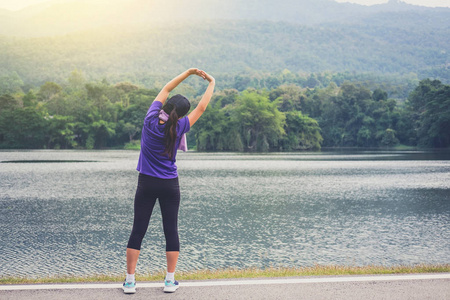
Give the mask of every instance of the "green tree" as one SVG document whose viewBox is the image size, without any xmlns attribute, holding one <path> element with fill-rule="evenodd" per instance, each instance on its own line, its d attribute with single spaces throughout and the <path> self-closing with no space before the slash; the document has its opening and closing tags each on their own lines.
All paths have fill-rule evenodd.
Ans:
<svg viewBox="0 0 450 300">
<path fill-rule="evenodd" d="M 108 122 L 104 120 L 98 120 L 100 121 L 96 121 L 89 125 L 89 137 L 94 139 L 94 148 L 99 149 L 107 146 L 107 142 L 109 138 L 113 136 L 115 134 L 115 130 L 116 124 L 114 123 Z"/>
<path fill-rule="evenodd" d="M 236 107 L 234 110 L 234 120 L 239 124 L 241 133 L 244 141 L 245 149 L 251 151 L 266 151 L 271 147 L 275 147 L 278 141 L 285 133 L 284 129 L 285 121 L 285 115 L 277 109 L 278 104 L 276 101 L 271 102 L 265 93 L 258 93 L 254 91 L 244 91 L 238 98 L 236 102 Z"/>
<path fill-rule="evenodd" d="M 441 148 L 450 146 L 450 86 L 442 84 L 440 81 L 427 79 L 421 81 L 416 89 L 410 94 L 409 101 L 409 108 L 414 112 L 413 116 L 415 121 L 415 127 L 417 131 L 419 145 L 427 147 L 434 147 Z"/>
<path fill-rule="evenodd" d="M 33 90 L 30 90 L 23 96 L 22 100 L 23 102 L 23 106 L 26 107 L 35 106 L 37 103 L 37 97 L 34 91 Z"/>
<path fill-rule="evenodd" d="M 320 133 L 320 128 L 317 121 L 305 115 L 298 111 L 291 111 L 286 113 L 286 123 L 285 128 L 286 136 L 283 137 L 280 143 L 283 150 L 320 150 L 323 139 Z"/>
<path fill-rule="evenodd" d="M 5 94 L 0 96 L 0 112 L 1 112 L 5 110 L 13 110 L 18 108 L 22 106 L 21 105 L 19 101 L 15 98 L 12 96 L 8 94 Z"/>
<path fill-rule="evenodd" d="M 130 123 L 125 123 L 123 127 L 124 132 L 128 135 L 129 139 L 129 142 L 132 142 L 133 138 L 140 129 L 136 126 Z"/>
<path fill-rule="evenodd" d="M 11 110 L 2 110 L 0 113 L 0 147 L 2 148 L 37 149 L 45 147 L 45 133 L 47 129 L 47 122 L 44 118 L 41 112 L 31 107 L 21 108 Z"/>
<path fill-rule="evenodd" d="M 382 145 L 385 146 L 389 147 L 390 146 L 395 146 L 399 142 L 395 135 L 395 130 L 388 128 L 383 135 L 381 142 Z"/>
<path fill-rule="evenodd" d="M 62 87 L 56 83 L 54 82 L 46 82 L 45 84 L 40 87 L 39 91 L 37 96 L 40 101 L 47 102 L 58 96 L 62 91 Z"/>
<path fill-rule="evenodd" d="M 69 148 L 73 148 L 77 146 L 76 142 L 74 140 L 74 133 L 73 129 L 74 127 L 73 118 L 70 116 L 61 116 L 57 115 L 55 116 L 48 117 L 47 126 L 47 148 L 62 148 L 66 149 Z"/>
<path fill-rule="evenodd" d="M 388 95 L 386 91 L 382 90 L 379 88 L 373 91 L 372 97 L 374 101 L 379 101 L 381 100 L 386 101 L 388 99 Z"/>
<path fill-rule="evenodd" d="M 272 101 L 278 100 L 279 105 L 278 107 L 280 111 L 284 112 L 296 110 L 302 110 L 302 103 L 305 98 L 302 92 L 301 88 L 295 85 L 289 85 L 287 86 L 281 86 L 274 90 L 269 93 L 269 99 Z"/>
<path fill-rule="evenodd" d="M 233 108 L 222 108 L 221 100 L 216 98 L 214 102 L 209 105 L 206 110 L 193 128 L 193 131 L 188 136 L 188 144 L 191 137 L 193 137 L 197 150 L 202 151 L 243 151 L 243 145 L 241 136 L 236 122 L 230 116 L 230 111 Z"/>
<path fill-rule="evenodd" d="M 121 82 L 116 84 L 115 83 L 114 87 L 118 92 L 119 97 L 121 102 L 126 109 L 130 104 L 130 94 L 139 90 L 138 86 L 128 82 Z"/>
</svg>

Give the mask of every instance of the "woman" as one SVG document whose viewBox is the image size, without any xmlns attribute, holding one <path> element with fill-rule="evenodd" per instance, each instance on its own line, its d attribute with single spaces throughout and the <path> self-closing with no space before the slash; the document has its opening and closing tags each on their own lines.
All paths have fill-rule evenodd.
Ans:
<svg viewBox="0 0 450 300">
<path fill-rule="evenodd" d="M 159 199 L 166 242 L 167 274 L 165 280 L 164 292 L 174 292 L 179 287 L 179 283 L 173 278 L 179 254 L 179 242 L 177 226 L 180 193 L 178 181 L 177 166 L 175 165 L 177 150 L 184 147 L 183 151 L 187 150 L 184 139 L 186 134 L 204 112 L 212 96 L 216 80 L 202 70 L 191 68 L 176 77 L 164 86 L 151 105 L 144 120 L 144 125 L 142 130 L 141 149 L 137 170 L 140 172 L 134 204 L 134 219 L 133 228 L 127 246 L 127 274 L 123 287 L 124 293 L 136 293 L 135 270 L 140 251 L 142 240 L 146 232 L 156 199 Z M 166 102 L 168 94 L 190 75 L 198 75 L 209 82 L 208 88 L 196 108 L 185 118 L 190 108 L 190 103 L 184 96 L 178 95 L 173 96 Z"/>
</svg>

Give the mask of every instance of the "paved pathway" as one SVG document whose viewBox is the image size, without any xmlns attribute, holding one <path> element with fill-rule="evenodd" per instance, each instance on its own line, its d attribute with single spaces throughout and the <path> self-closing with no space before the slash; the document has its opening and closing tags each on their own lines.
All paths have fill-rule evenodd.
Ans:
<svg viewBox="0 0 450 300">
<path fill-rule="evenodd" d="M 183 281 L 175 294 L 166 294 L 162 292 L 163 283 L 138 282 L 138 292 L 133 295 L 124 295 L 121 289 L 121 283 L 73 284 L 45 284 L 23 285 L 0 285 L 0 299 L 105 299 L 109 300 L 122 299 L 134 300 L 143 299 L 294 299 L 439 299 L 450 300 L 450 273 L 440 273 L 436 274 L 383 275 L 349 276 L 301 277 L 258 279 L 209 280 L 205 281 Z"/>
</svg>

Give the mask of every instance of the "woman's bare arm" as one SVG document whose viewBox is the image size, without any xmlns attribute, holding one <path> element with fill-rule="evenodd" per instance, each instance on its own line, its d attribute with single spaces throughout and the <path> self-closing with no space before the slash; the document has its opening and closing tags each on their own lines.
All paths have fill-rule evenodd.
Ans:
<svg viewBox="0 0 450 300">
<path fill-rule="evenodd" d="M 206 109 L 207 105 L 208 105 L 213 94 L 214 89 L 215 85 L 215 80 L 213 77 L 206 73 L 202 71 L 200 71 L 204 76 L 203 78 L 209 81 L 209 84 L 201 100 L 196 107 L 188 116 L 191 128 L 200 117 Z"/>
<path fill-rule="evenodd" d="M 207 79 L 204 76 L 204 72 L 200 71 L 200 70 L 195 68 L 191 68 L 182 73 L 173 79 L 164 86 L 157 96 L 154 101 L 158 101 L 162 102 L 163 105 L 165 101 L 166 101 L 168 96 L 172 90 L 176 88 L 181 82 L 191 75 L 196 75 L 202 77 L 203 79 Z"/>
</svg>

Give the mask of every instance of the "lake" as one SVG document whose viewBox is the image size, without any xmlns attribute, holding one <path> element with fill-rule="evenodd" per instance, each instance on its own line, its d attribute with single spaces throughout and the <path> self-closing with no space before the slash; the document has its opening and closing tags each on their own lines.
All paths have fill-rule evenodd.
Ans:
<svg viewBox="0 0 450 300">
<path fill-rule="evenodd" d="M 181 194 L 179 229 L 181 249 L 178 270 L 292 266 L 298 267 L 316 265 L 386 265 L 439 264 L 450 263 L 450 153 L 427 151 L 326 151 L 316 152 L 254 154 L 180 152 L 178 160 Z M 133 204 L 138 174 L 136 167 L 139 151 L 77 151 L 39 150 L 35 151 L 0 151 L 0 276 L 21 276 L 34 277 L 56 275 L 122 274 L 126 271 L 125 251 L 133 220 Z M 157 203 L 142 247 L 137 272 L 157 271 L 165 267 L 165 245 L 159 208 Z"/>
</svg>

